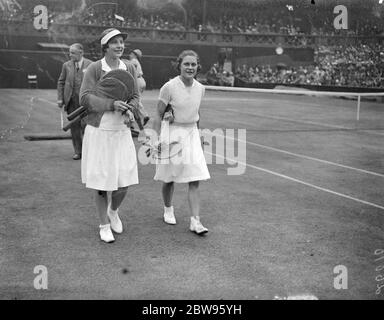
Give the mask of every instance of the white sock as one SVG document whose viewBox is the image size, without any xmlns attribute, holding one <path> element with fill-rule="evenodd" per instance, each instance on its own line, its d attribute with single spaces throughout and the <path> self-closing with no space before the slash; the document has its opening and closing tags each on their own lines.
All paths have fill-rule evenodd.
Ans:
<svg viewBox="0 0 384 320">
<path fill-rule="evenodd" d="M 109 207 L 109 213 L 112 215 L 116 215 L 118 212 L 118 207 L 116 210 L 112 210 L 111 204 Z"/>
<path fill-rule="evenodd" d="M 169 207 L 164 206 L 164 212 L 168 214 L 169 213 L 173 213 L 173 206 Z"/>
</svg>

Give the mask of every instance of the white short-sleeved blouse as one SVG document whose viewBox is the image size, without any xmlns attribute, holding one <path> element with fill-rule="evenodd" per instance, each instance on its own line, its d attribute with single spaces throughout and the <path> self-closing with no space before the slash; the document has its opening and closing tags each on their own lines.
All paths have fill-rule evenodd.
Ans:
<svg viewBox="0 0 384 320">
<path fill-rule="evenodd" d="M 171 104 L 174 111 L 175 122 L 180 123 L 193 123 L 199 120 L 199 111 L 201 100 L 204 95 L 205 91 L 205 87 L 200 83 L 194 79 L 191 87 L 187 87 L 182 81 L 179 76 L 177 76 L 164 84 L 160 90 L 159 99 L 166 104 Z"/>
</svg>

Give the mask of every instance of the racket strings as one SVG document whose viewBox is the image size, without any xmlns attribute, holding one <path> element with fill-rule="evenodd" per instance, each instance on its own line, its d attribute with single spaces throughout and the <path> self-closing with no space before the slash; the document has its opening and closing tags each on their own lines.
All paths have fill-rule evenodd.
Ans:
<svg viewBox="0 0 384 320">
<path fill-rule="evenodd" d="M 170 159 L 176 156 L 180 156 L 187 141 L 191 136 L 193 132 L 193 128 L 184 136 L 179 136 L 177 141 L 169 141 L 169 136 L 164 138 L 164 134 L 160 136 L 160 140 L 152 144 L 148 140 L 144 143 L 148 148 L 146 151 L 147 158 L 152 155 L 155 159 L 163 160 L 161 159 Z M 164 131 L 162 127 L 162 134 Z"/>
</svg>

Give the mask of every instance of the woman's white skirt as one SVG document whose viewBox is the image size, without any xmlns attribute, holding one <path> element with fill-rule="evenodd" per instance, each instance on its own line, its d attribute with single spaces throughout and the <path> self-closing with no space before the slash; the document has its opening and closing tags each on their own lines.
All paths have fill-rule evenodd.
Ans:
<svg viewBox="0 0 384 320">
<path fill-rule="evenodd" d="M 182 153 L 170 159 L 157 160 L 156 167 L 156 172 L 154 180 L 159 180 L 165 182 L 187 183 L 193 181 L 197 181 L 210 179 L 210 177 L 201 143 L 199 131 L 196 125 L 190 126 L 182 126 L 173 124 L 169 126 L 169 131 L 170 141 L 178 140 L 179 137 L 183 144 Z"/>
<path fill-rule="evenodd" d="M 82 148 L 81 173 L 82 182 L 89 188 L 97 190 L 108 191 L 113 191 L 119 188 L 139 183 L 138 174 L 136 151 L 132 138 L 130 129 L 122 130 L 106 130 L 87 125 L 85 129 Z"/>
</svg>

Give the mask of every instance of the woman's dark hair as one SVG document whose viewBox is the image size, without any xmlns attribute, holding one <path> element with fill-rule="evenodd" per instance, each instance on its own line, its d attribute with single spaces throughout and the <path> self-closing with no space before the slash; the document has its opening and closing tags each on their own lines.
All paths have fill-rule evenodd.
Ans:
<svg viewBox="0 0 384 320">
<path fill-rule="evenodd" d="M 179 55 L 176 61 L 176 65 L 175 66 L 177 71 L 180 71 L 180 67 L 183 60 L 186 56 L 192 56 L 196 57 L 197 61 L 197 74 L 201 69 L 200 58 L 196 52 L 192 50 L 183 50 Z"/>
<path fill-rule="evenodd" d="M 109 45 L 107 44 L 109 43 L 102 45 L 101 48 L 101 53 L 103 57 Z"/>
</svg>

